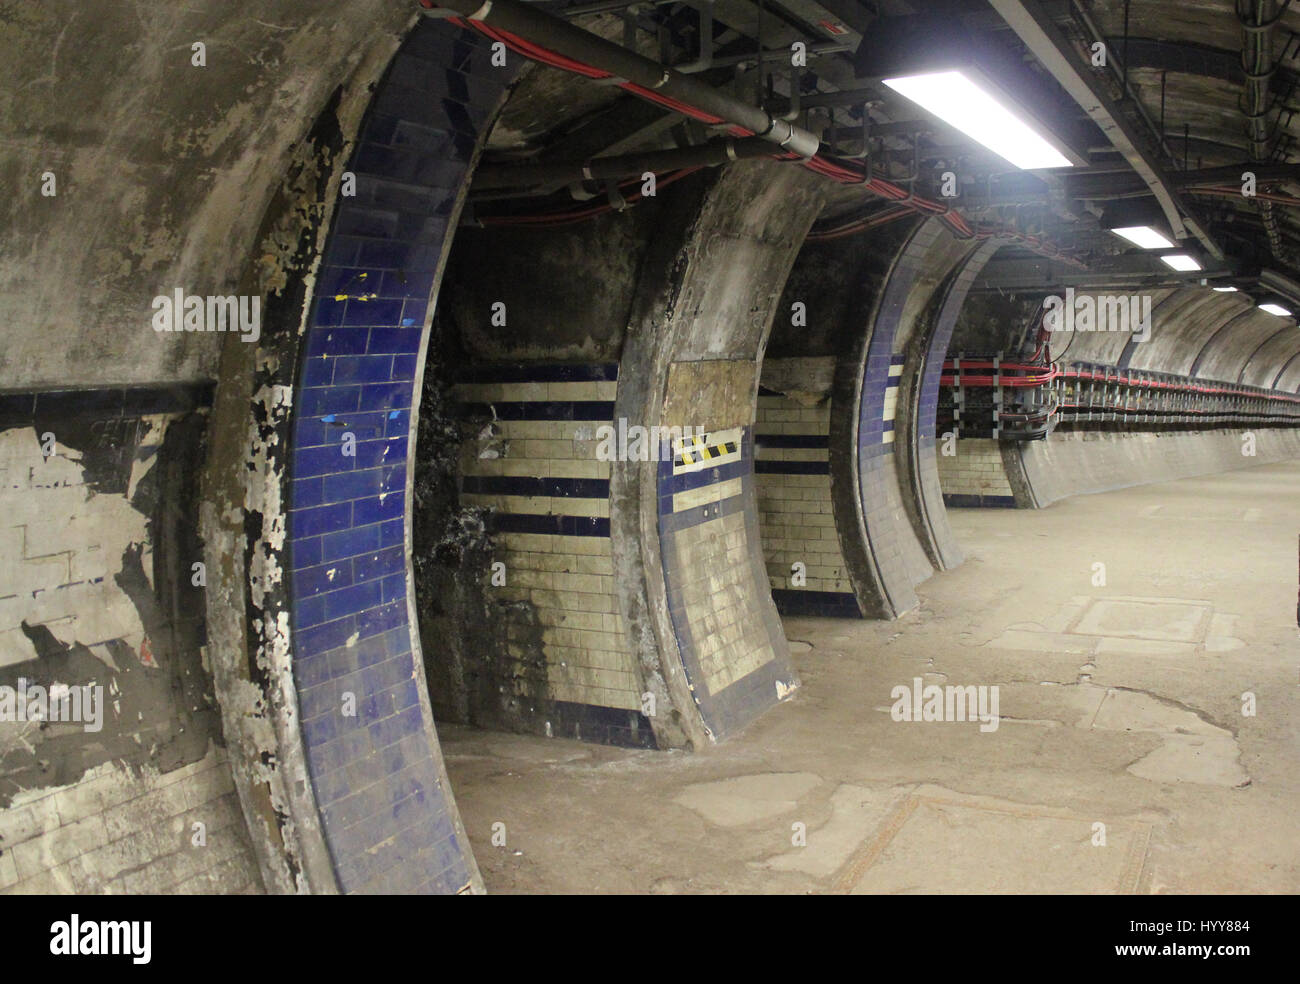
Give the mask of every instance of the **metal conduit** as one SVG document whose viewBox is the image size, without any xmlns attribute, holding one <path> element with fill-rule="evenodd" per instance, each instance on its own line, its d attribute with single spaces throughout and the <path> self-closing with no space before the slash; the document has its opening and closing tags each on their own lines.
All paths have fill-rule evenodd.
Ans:
<svg viewBox="0 0 1300 984">
<path fill-rule="evenodd" d="M 1268 159 L 1271 134 L 1267 116 L 1270 110 L 1269 85 L 1277 66 L 1272 57 L 1272 28 L 1281 17 L 1281 12 L 1275 12 L 1273 0 L 1246 0 L 1248 11 L 1243 11 L 1239 2 L 1237 13 L 1243 29 L 1243 43 L 1241 64 L 1245 77 L 1244 95 L 1242 109 L 1247 121 L 1247 132 L 1253 161 L 1263 163 Z M 1256 202 L 1266 233 L 1272 254 L 1279 259 L 1284 259 L 1284 249 L 1279 221 L 1272 202 L 1261 198 Z"/>
<path fill-rule="evenodd" d="M 812 132 L 772 116 L 764 110 L 736 99 L 705 84 L 516 0 L 439 0 L 439 5 L 466 18 L 527 39 L 567 58 L 583 62 L 610 74 L 621 84 L 628 83 L 649 91 L 652 96 L 694 107 L 805 159 L 815 156 L 820 148 L 820 139 Z"/>
</svg>

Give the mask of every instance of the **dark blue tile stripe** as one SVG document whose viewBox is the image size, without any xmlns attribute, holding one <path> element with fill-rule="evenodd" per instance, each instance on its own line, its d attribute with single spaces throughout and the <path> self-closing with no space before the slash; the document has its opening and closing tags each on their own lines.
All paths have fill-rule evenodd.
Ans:
<svg viewBox="0 0 1300 984">
<path fill-rule="evenodd" d="M 357 176 L 357 196 L 339 200 L 320 271 L 295 391 L 287 498 L 293 664 L 299 694 L 303 741 L 325 837 L 344 892 L 397 891 L 448 893 L 469 883 L 468 844 L 460 844 L 420 694 L 408 603 L 405 513 L 415 374 L 436 276 L 452 231 L 448 225 L 480 131 L 512 78 L 510 72 L 491 69 L 486 42 L 451 23 L 423 20 L 411 33 L 378 90 L 349 167 Z M 344 696 L 354 695 L 356 715 L 342 714 Z"/>
<path fill-rule="evenodd" d="M 662 462 L 658 481 L 658 490 L 660 498 L 681 492 L 723 482 L 749 473 L 753 470 L 752 465 L 742 454 L 741 458 L 731 462 L 673 476 L 671 472 L 671 462 Z M 668 465 L 666 470 L 662 465 Z"/>
<path fill-rule="evenodd" d="M 961 493 L 946 493 L 942 494 L 945 506 L 960 508 L 1016 508 L 1016 503 L 1014 496 Z"/>
<path fill-rule="evenodd" d="M 503 476 L 463 476 L 462 481 L 462 492 L 473 494 L 590 498 L 609 498 L 609 479 Z"/>
<path fill-rule="evenodd" d="M 894 453 L 893 443 L 883 443 L 885 397 L 891 381 L 888 368 L 905 358 L 893 352 L 894 341 L 909 294 L 918 275 L 922 272 L 927 252 L 941 233 L 941 225 L 936 222 L 926 222 L 919 226 L 908 241 L 889 276 L 872 327 L 863 368 L 863 377 L 858 415 L 858 448 L 860 458 L 872 458 Z"/>
<path fill-rule="evenodd" d="M 829 434 L 811 434 L 803 435 L 781 434 L 766 434 L 760 433 L 755 435 L 755 442 L 759 451 L 765 448 L 804 449 L 824 449 L 829 447 Z"/>
<path fill-rule="evenodd" d="M 463 402 L 457 406 L 462 417 L 491 417 L 504 420 L 564 420 L 609 422 L 613 417 L 615 404 L 611 401 L 503 401 L 490 403 L 478 402 Z"/>
<path fill-rule="evenodd" d="M 529 533 L 547 535 L 610 537 L 609 518 L 577 516 L 526 514 L 490 512 L 485 521 L 490 533 Z"/>
<path fill-rule="evenodd" d="M 759 459 L 755 464 L 755 472 L 762 474 L 830 474 L 829 461 L 776 461 Z"/>
<path fill-rule="evenodd" d="M 795 589 L 772 589 L 772 596 L 779 612 L 785 616 L 808 616 L 850 618 L 863 618 L 854 593 L 815 591 Z"/>
</svg>

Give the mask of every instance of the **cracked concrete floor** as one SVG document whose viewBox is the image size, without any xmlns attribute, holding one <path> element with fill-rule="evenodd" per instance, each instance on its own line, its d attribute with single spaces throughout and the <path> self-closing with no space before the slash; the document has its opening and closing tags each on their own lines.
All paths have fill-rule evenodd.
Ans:
<svg viewBox="0 0 1300 984">
<path fill-rule="evenodd" d="M 1043 511 L 953 510 L 950 520 L 968 558 L 962 566 L 920 585 L 921 607 L 894 622 L 791 618 L 784 623 L 804 685 L 795 696 L 719 746 L 697 754 L 632 751 L 446 726 L 440 729 L 452 784 L 487 886 L 491 892 L 849 892 L 1292 893 L 1300 891 L 1300 658 L 1295 612 L 1300 462 L 1069 499 Z M 999 687 L 1001 723 L 996 731 L 980 732 L 978 723 L 898 722 L 890 717 L 891 690 L 918 677 L 926 683 Z M 504 845 L 493 843 L 496 823 L 504 824 Z"/>
</svg>

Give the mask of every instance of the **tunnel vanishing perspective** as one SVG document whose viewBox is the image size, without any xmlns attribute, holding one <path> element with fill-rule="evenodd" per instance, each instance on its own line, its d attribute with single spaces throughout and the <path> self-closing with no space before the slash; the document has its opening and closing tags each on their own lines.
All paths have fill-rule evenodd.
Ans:
<svg viewBox="0 0 1300 984">
<path fill-rule="evenodd" d="M 87 12 L 62 2 L 19 6 L 1 22 L 4 215 L 0 303 L 0 894 L 1292 894 L 1300 890 L 1295 538 L 1300 525 L 1300 128 L 1300 14 L 1279 3 L 980 0 L 875 4 L 851 0 L 360 0 L 200 3 L 141 23 L 123 4 L 98 12 L 94 46 L 57 56 Z"/>
</svg>

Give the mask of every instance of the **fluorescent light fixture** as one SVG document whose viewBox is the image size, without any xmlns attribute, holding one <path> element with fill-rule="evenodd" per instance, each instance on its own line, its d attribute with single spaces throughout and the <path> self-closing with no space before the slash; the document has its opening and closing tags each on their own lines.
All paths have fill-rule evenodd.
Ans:
<svg viewBox="0 0 1300 984">
<path fill-rule="evenodd" d="M 1195 271 L 1202 269 L 1201 264 L 1194 258 L 1187 254 L 1168 254 L 1160 257 L 1162 261 L 1176 271 L 1185 272 Z"/>
<path fill-rule="evenodd" d="M 1018 168 L 1026 169 L 1069 167 L 1074 165 L 1052 143 L 1037 132 L 983 88 L 959 71 L 943 71 L 884 79 L 884 84 L 914 102 L 949 125 L 970 137 Z"/>
<path fill-rule="evenodd" d="M 1118 227 L 1109 231 L 1144 249 L 1165 249 L 1172 248 L 1174 244 L 1157 231 L 1148 226 Z"/>
<path fill-rule="evenodd" d="M 1257 305 L 1260 309 L 1273 315 L 1281 317 L 1286 317 L 1291 315 L 1290 311 L 1280 305 L 1273 303 L 1265 303 Z"/>
<path fill-rule="evenodd" d="M 1237 292 L 1237 288 L 1233 286 L 1221 286 L 1219 287 L 1213 287 L 1212 290 L 1216 292 Z"/>
</svg>

